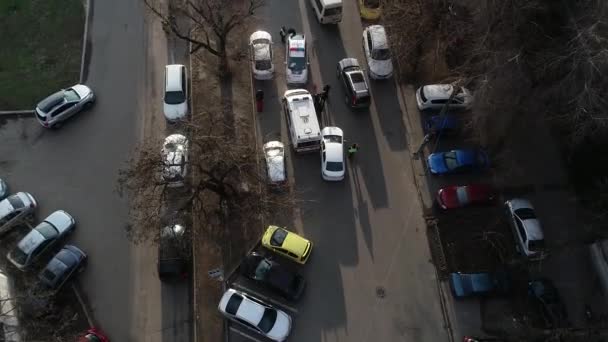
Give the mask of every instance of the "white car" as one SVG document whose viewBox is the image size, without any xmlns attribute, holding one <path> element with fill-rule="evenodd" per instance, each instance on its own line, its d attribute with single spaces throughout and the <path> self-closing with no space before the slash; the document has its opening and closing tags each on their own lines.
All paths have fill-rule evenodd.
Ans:
<svg viewBox="0 0 608 342">
<path fill-rule="evenodd" d="M 255 298 L 233 289 L 228 289 L 221 298 L 218 308 L 221 313 L 229 319 L 245 326 L 275 341 L 285 341 L 290 332 L 292 323 L 291 317 L 281 310 L 272 307 Z"/>
<path fill-rule="evenodd" d="M 322 178 L 327 181 L 340 181 L 344 179 L 345 173 L 344 151 L 343 144 L 343 132 L 341 128 L 328 126 L 330 127 L 324 127 L 321 132 L 322 136 L 321 147 L 320 151 L 321 155 L 321 168 Z"/>
<path fill-rule="evenodd" d="M 272 48 L 273 44 L 271 36 L 268 32 L 262 31 L 256 31 L 251 35 L 249 40 L 252 71 L 254 78 L 258 80 L 269 80 L 273 78 L 274 73 L 274 69 Z"/>
<path fill-rule="evenodd" d="M 87 85 L 77 84 L 70 88 L 61 90 L 49 96 L 38 103 L 35 110 L 37 119 L 45 128 L 57 128 L 66 120 L 79 112 L 92 106 L 95 101 L 95 96 L 92 90 Z"/>
<path fill-rule="evenodd" d="M 426 85 L 417 89 L 416 94 L 416 98 L 418 109 L 422 111 L 429 110 L 441 110 L 448 101 L 453 92 L 455 87 L 450 84 L 435 84 L 433 85 Z M 457 110 L 469 109 L 473 101 L 473 97 L 469 90 L 463 87 L 458 87 L 456 95 L 452 99 L 448 109 Z"/>
<path fill-rule="evenodd" d="M 393 69 L 386 31 L 382 25 L 372 25 L 365 28 L 363 32 L 363 46 L 368 66 L 368 73 L 371 78 L 376 79 L 387 79 L 391 77 L 393 73 Z"/>
<path fill-rule="evenodd" d="M 0 202 L 0 235 L 8 232 L 14 227 L 22 222 L 25 218 L 29 218 L 33 217 L 37 204 L 36 200 L 34 199 L 32 195 L 26 192 L 19 192 L 9 196 Z"/>
<path fill-rule="evenodd" d="M 184 65 L 178 64 L 166 65 L 165 73 L 164 96 L 163 104 L 164 116 L 169 123 L 173 123 L 184 119 L 188 113 L 188 80 L 186 68 Z"/>
<path fill-rule="evenodd" d="M 308 65 L 309 65 L 307 53 L 305 36 L 302 34 L 295 34 L 287 37 L 286 50 L 286 78 L 287 84 L 294 85 L 305 85 L 308 80 Z"/>
<path fill-rule="evenodd" d="M 163 160 L 163 164 L 161 175 L 163 180 L 170 187 L 180 187 L 184 185 L 186 174 L 187 176 L 188 160 L 188 141 L 186 137 L 180 134 L 172 134 L 165 139 L 161 153 Z"/>
<path fill-rule="evenodd" d="M 532 205 L 528 200 L 522 199 L 512 199 L 505 202 L 505 207 L 514 235 L 519 252 L 528 257 L 534 259 L 544 258 L 545 254 L 545 250 L 544 235 L 540 224 Z"/>
<path fill-rule="evenodd" d="M 284 144 L 278 141 L 270 141 L 263 145 L 263 148 L 266 164 L 268 180 L 271 185 L 283 185 L 286 181 L 286 172 L 285 163 L 284 148 Z"/>
</svg>

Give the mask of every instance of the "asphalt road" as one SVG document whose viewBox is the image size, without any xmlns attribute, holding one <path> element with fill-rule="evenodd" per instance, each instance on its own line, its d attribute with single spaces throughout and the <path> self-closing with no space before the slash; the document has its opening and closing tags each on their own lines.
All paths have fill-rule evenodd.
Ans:
<svg viewBox="0 0 608 342">
<path fill-rule="evenodd" d="M 4 120 L 0 124 L 0 165 L 2 177 L 6 179 L 13 191 L 27 191 L 32 193 L 39 203 L 38 220 L 57 209 L 65 209 L 77 219 L 77 229 L 70 242 L 80 246 L 89 256 L 88 268 L 79 279 L 81 289 L 88 299 L 97 323 L 113 341 L 191 341 L 191 292 L 187 284 L 164 285 L 159 282 L 156 272 L 156 248 L 145 245 L 135 246 L 128 242 L 125 232 L 128 210 L 126 198 L 121 198 L 116 191 L 116 182 L 119 170 L 124 164 L 136 143 L 153 132 L 163 132 L 162 105 L 161 98 L 164 66 L 168 61 L 187 62 L 184 52 L 185 46 L 167 42 L 158 22 L 147 17 L 141 1 L 105 0 L 92 2 L 93 7 L 88 42 L 90 54 L 87 59 L 86 82 L 97 93 L 97 102 L 91 111 L 80 114 L 56 131 L 43 129 L 32 117 Z"/>
<path fill-rule="evenodd" d="M 320 159 L 317 153 L 296 156 L 292 152 L 288 157 L 288 173 L 294 176 L 296 193 L 305 200 L 290 227 L 315 242 L 311 260 L 301 270 L 308 280 L 307 293 L 293 311 L 294 327 L 289 341 L 444 341 L 448 339 L 441 312 L 435 272 L 431 263 L 420 202 L 414 184 L 404 122 L 404 110 L 400 106 L 393 80 L 381 82 L 370 81 L 373 103 L 369 112 L 352 112 L 343 102 L 343 91 L 336 77 L 336 64 L 343 57 L 354 57 L 365 64 L 361 43 L 362 27 L 355 1 L 345 1 L 343 20 L 338 26 L 320 26 L 307 0 L 291 1 L 270 0 L 259 16 L 263 22 L 258 27 L 271 33 L 275 41 L 275 66 L 278 71 L 274 81 L 256 83 L 256 88 L 265 89 L 265 111 L 257 116 L 263 141 L 276 137 L 280 131 L 284 143 L 288 142 L 284 117 L 279 105 L 280 97 L 285 90 L 284 53 L 278 32 L 282 25 L 304 31 L 307 37 L 311 63 L 312 83 L 320 90 L 324 84 L 331 84 L 328 114 L 323 123 L 343 128 L 347 144 L 358 142 L 361 147 L 353 162 L 348 164 L 347 177 L 342 183 L 323 182 L 320 173 Z M 243 333 L 256 339 L 262 339 L 233 325 L 231 341 L 249 340 Z"/>
</svg>

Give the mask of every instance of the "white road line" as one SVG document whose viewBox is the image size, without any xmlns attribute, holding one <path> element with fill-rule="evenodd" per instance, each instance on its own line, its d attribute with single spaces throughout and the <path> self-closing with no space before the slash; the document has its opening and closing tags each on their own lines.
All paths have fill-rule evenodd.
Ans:
<svg viewBox="0 0 608 342">
<path fill-rule="evenodd" d="M 256 342 L 263 342 L 263 341 L 248 334 L 231 326 L 229 329 L 234 332 L 244 337 Z"/>
<path fill-rule="evenodd" d="M 238 289 L 251 294 L 255 297 L 256 297 L 264 301 L 269 302 L 277 306 L 282 309 L 289 311 L 293 314 L 297 314 L 298 310 L 288 305 L 284 304 L 284 303 L 271 298 L 260 293 L 247 287 L 241 285 L 237 283 L 233 283 L 232 282 L 231 287 Z"/>
</svg>

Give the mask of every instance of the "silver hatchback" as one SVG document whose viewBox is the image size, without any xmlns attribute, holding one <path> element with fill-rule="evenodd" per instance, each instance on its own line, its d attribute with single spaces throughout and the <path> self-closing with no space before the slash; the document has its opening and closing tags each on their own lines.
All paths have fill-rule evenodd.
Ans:
<svg viewBox="0 0 608 342">
<path fill-rule="evenodd" d="M 39 102 L 35 110 L 38 121 L 46 128 L 54 128 L 59 127 L 61 123 L 81 111 L 91 106 L 95 100 L 95 96 L 92 90 L 88 87 L 81 84 L 77 84 L 70 88 L 61 90 L 51 95 Z"/>
<path fill-rule="evenodd" d="M 26 192 L 19 192 L 9 196 L 0 202 L 0 235 L 8 232 L 8 231 L 26 218 L 32 216 L 37 206 L 36 202 L 32 195 Z"/>
</svg>

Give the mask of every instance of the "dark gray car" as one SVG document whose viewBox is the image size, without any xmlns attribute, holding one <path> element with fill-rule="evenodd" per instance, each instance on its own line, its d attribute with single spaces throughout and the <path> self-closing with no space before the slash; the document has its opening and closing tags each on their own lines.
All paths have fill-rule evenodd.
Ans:
<svg viewBox="0 0 608 342">
<path fill-rule="evenodd" d="M 75 226 L 75 221 L 73 217 L 63 210 L 59 210 L 54 212 L 22 238 L 14 249 L 8 253 L 7 257 L 11 263 L 21 270 L 25 270 L 29 266 L 42 254 L 58 241 L 71 232 Z"/>
<path fill-rule="evenodd" d="M 82 271 L 86 265 L 87 255 L 81 250 L 75 246 L 71 245 L 65 245 L 51 260 L 42 271 L 39 275 L 39 279 L 44 287 L 51 291 L 56 292 L 78 272 Z"/>
</svg>

